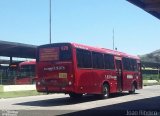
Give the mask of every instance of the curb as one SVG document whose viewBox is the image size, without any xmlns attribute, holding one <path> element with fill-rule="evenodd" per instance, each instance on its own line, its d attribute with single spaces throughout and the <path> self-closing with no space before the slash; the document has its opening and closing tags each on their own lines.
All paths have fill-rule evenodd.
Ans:
<svg viewBox="0 0 160 116">
<path fill-rule="evenodd" d="M 7 92 L 20 91 L 25 91 L 32 90 L 36 90 L 36 86 L 34 85 L 0 85 L 0 92 Z"/>
</svg>

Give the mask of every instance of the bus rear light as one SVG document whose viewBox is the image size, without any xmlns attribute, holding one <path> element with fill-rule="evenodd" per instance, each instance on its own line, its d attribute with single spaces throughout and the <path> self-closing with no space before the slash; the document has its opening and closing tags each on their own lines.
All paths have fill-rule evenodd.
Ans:
<svg viewBox="0 0 160 116">
<path fill-rule="evenodd" d="M 37 85 L 41 85 L 41 81 L 40 83 L 38 80 Z"/>
<path fill-rule="evenodd" d="M 70 80 L 68 84 L 71 85 L 72 85 L 72 82 Z"/>
</svg>

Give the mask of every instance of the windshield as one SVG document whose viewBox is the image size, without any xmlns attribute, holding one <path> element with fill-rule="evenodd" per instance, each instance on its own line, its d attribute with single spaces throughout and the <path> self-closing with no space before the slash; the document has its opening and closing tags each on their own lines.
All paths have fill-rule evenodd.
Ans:
<svg viewBox="0 0 160 116">
<path fill-rule="evenodd" d="M 61 47 L 56 47 L 42 48 L 39 49 L 39 61 L 66 61 L 71 60 L 71 48 L 68 46 L 59 46 Z"/>
<path fill-rule="evenodd" d="M 23 65 L 20 67 L 19 76 L 22 77 L 34 77 L 35 75 L 35 65 Z"/>
</svg>

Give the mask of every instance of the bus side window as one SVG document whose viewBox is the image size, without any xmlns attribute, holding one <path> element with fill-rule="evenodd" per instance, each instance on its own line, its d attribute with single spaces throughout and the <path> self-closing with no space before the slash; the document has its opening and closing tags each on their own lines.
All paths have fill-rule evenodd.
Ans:
<svg viewBox="0 0 160 116">
<path fill-rule="evenodd" d="M 105 54 L 104 57 L 105 70 L 106 69 L 115 69 L 114 60 L 114 56 L 109 54 Z"/>
<path fill-rule="evenodd" d="M 135 59 L 130 59 L 130 63 L 131 71 L 138 71 L 137 67 L 137 63 Z"/>
<path fill-rule="evenodd" d="M 123 58 L 122 61 L 123 62 L 124 70 L 131 71 L 138 71 L 137 62 L 135 59 L 127 58 Z"/>
<path fill-rule="evenodd" d="M 130 63 L 129 58 L 123 58 L 122 60 L 124 68 L 124 70 L 128 70 L 129 72 L 130 68 Z"/>
<path fill-rule="evenodd" d="M 103 54 L 102 53 L 92 52 L 93 66 L 93 68 L 100 69 L 104 69 L 104 61 Z"/>
<path fill-rule="evenodd" d="M 92 63 L 91 56 L 91 52 L 86 50 L 81 49 L 77 49 L 76 52 L 77 62 L 77 66 L 81 68 L 92 68 Z"/>
</svg>

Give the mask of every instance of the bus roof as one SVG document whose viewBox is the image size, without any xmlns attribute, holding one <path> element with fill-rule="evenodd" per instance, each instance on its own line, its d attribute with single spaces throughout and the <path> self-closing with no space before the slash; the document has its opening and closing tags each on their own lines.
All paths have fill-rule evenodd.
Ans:
<svg viewBox="0 0 160 116">
<path fill-rule="evenodd" d="M 115 50 L 108 49 L 106 48 L 94 47 L 81 44 L 73 43 L 70 44 L 76 48 L 79 48 L 88 50 L 100 52 L 105 53 L 112 54 L 118 56 L 122 56 L 130 58 L 132 58 L 140 60 L 140 58 L 138 56 L 130 55 L 126 53 Z"/>
<path fill-rule="evenodd" d="M 114 55 L 124 57 L 122 56 L 135 59 L 140 60 L 140 58 L 138 56 L 130 55 L 126 53 L 115 50 L 113 50 L 105 48 L 95 47 L 82 44 L 74 43 L 70 42 L 72 43 L 68 42 L 63 42 L 65 43 L 55 43 L 42 45 L 37 48 L 41 47 L 45 47 L 54 45 L 58 45 L 62 44 L 65 45 L 69 44 L 74 47 L 77 48 L 88 50 L 93 51 L 104 53 L 113 54 Z"/>
<path fill-rule="evenodd" d="M 31 65 L 34 64 L 32 65 L 36 64 L 36 60 L 31 60 L 33 61 L 25 61 L 18 64 L 21 65 Z"/>
</svg>

